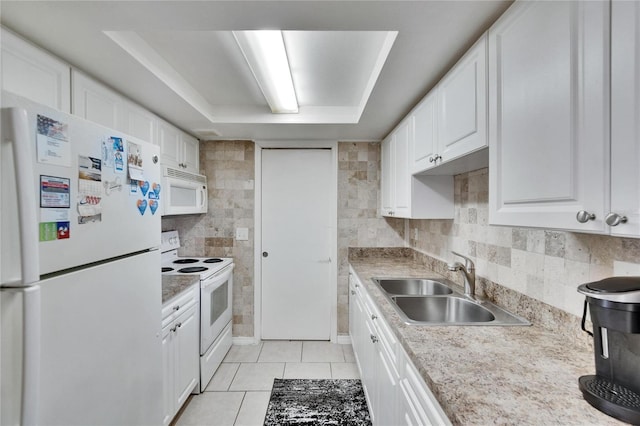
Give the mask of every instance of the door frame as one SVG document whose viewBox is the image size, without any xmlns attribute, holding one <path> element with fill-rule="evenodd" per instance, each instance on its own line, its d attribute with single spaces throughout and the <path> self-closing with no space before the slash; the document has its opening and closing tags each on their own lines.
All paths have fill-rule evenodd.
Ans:
<svg viewBox="0 0 640 426">
<path fill-rule="evenodd" d="M 333 213 L 330 218 L 330 227 L 331 231 L 330 240 L 331 273 L 330 288 L 331 308 L 330 341 L 338 344 L 337 327 L 337 282 L 338 278 L 337 237 L 337 202 L 338 190 L 337 186 L 338 166 L 338 142 L 318 140 L 314 141 L 261 141 L 255 140 L 255 185 L 254 252 L 254 337 L 255 343 L 260 342 L 262 338 L 262 323 L 261 319 L 262 309 L 262 270 L 261 266 L 262 238 L 262 150 L 275 148 L 292 149 L 331 149 L 331 180 L 330 191 L 331 209 Z"/>
</svg>

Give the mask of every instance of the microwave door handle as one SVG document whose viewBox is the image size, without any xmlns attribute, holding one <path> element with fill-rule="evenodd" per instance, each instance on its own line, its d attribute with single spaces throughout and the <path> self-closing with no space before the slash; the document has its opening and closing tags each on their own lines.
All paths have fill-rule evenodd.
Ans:
<svg viewBox="0 0 640 426">
<path fill-rule="evenodd" d="M 202 188 L 199 188 L 200 194 L 200 207 L 204 207 L 205 201 L 205 196 L 206 196 L 204 188 L 200 187 Z"/>
</svg>

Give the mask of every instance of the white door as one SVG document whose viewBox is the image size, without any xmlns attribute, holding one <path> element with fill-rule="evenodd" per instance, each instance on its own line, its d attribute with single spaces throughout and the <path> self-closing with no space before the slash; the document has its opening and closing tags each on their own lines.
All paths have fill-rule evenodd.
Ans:
<svg viewBox="0 0 640 426">
<path fill-rule="evenodd" d="M 331 328 L 331 303 L 330 296 L 331 274 L 330 253 L 332 205 L 330 198 L 332 181 L 331 151 L 318 149 L 264 149 L 262 157 L 262 338 L 267 339 L 288 339 L 329 340 Z"/>
</svg>

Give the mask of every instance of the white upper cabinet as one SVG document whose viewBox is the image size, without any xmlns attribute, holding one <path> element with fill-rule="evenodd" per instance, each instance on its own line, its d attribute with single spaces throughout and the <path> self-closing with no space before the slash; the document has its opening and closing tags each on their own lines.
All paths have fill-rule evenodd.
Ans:
<svg viewBox="0 0 640 426">
<path fill-rule="evenodd" d="M 159 144 L 157 140 L 157 117 L 147 110 L 125 99 L 122 105 L 123 110 L 124 131 L 128 134 L 157 145 Z"/>
<path fill-rule="evenodd" d="M 199 171 L 199 140 L 185 133 L 182 133 L 182 141 L 184 145 L 184 154 L 183 161 L 185 165 L 185 169 L 191 171 L 198 173 Z"/>
<path fill-rule="evenodd" d="M 161 150 L 161 164 L 193 173 L 199 173 L 199 144 L 198 140 L 184 133 L 170 124 L 162 120 L 158 120 L 158 139 Z"/>
<path fill-rule="evenodd" d="M 428 94 L 412 112 L 414 131 L 414 137 L 411 141 L 410 152 L 410 157 L 411 173 L 413 174 L 421 172 L 435 165 L 435 158 L 438 150 L 436 121 L 437 92 L 434 90 Z"/>
<path fill-rule="evenodd" d="M 395 202 L 394 215 L 401 217 L 410 217 L 411 203 L 411 175 L 408 171 L 409 143 L 412 120 L 408 119 L 394 132 L 395 145 L 393 158 L 394 166 L 393 171 L 395 191 Z"/>
<path fill-rule="evenodd" d="M 123 98 L 112 90 L 74 69 L 72 73 L 72 95 L 73 99 L 72 110 L 73 114 L 102 125 L 117 130 L 124 131 L 125 123 L 123 104 Z"/>
<path fill-rule="evenodd" d="M 395 131 L 382 142 L 381 153 L 381 216 L 417 219 L 449 219 L 454 217 L 454 199 L 453 176 L 412 176 L 409 161 L 410 149 L 414 146 L 413 117 L 408 117 Z"/>
<path fill-rule="evenodd" d="M 414 139 L 411 146 L 409 163 L 412 174 L 433 174 L 452 175 L 485 167 L 489 164 L 486 149 L 488 145 L 487 128 L 487 38 L 486 34 L 479 39 L 438 84 L 414 109 L 409 115 L 414 121 Z"/>
<path fill-rule="evenodd" d="M 589 232 L 606 232 L 604 219 L 609 203 L 609 2 L 562 2 L 526 1 L 513 4 L 489 30 L 489 101 L 490 179 L 489 220 L 491 224 L 553 228 Z"/>
<path fill-rule="evenodd" d="M 393 135 L 391 135 L 381 142 L 381 214 L 384 216 L 392 216 L 395 204 L 394 169 L 394 165 L 395 143 Z"/>
<path fill-rule="evenodd" d="M 440 82 L 437 89 L 438 107 L 438 126 L 437 133 L 439 162 L 445 162 L 449 161 L 487 146 L 487 38 L 484 34 Z"/>
<path fill-rule="evenodd" d="M 39 103 L 68 113 L 71 112 L 70 67 L 68 65 L 3 28 L 0 31 L 1 49 L 1 79 L 2 89 L 9 91 Z"/>
<path fill-rule="evenodd" d="M 612 10 L 611 119 L 611 207 L 605 219 L 612 235 L 640 237 L 640 2 L 622 1 L 615 0 L 612 4 Z"/>
</svg>

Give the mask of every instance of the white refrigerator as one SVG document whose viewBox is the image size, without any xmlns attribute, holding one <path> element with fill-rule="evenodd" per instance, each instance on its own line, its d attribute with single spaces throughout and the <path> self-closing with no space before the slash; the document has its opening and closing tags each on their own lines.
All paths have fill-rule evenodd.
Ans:
<svg viewBox="0 0 640 426">
<path fill-rule="evenodd" d="M 4 91 L 0 98 L 2 108 L 0 164 L 0 318 L 0 425 L 154 425 L 162 423 L 161 273 L 160 257 L 161 201 L 159 150 L 156 146 L 71 115 L 36 104 Z"/>
</svg>

